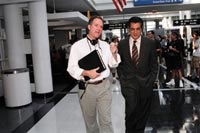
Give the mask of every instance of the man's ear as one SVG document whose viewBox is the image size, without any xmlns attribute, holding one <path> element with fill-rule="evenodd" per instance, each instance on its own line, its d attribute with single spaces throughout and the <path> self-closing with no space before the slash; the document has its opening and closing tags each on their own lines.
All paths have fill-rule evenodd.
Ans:
<svg viewBox="0 0 200 133">
<path fill-rule="evenodd" d="M 88 30 L 90 30 L 90 25 L 88 25 Z"/>
</svg>

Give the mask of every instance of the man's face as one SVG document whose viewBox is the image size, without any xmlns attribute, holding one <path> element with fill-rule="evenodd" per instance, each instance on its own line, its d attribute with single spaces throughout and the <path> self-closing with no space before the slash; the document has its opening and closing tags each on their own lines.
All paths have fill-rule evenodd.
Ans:
<svg viewBox="0 0 200 133">
<path fill-rule="evenodd" d="M 120 39 L 116 38 L 115 37 L 114 42 L 119 42 L 119 40 Z"/>
<path fill-rule="evenodd" d="M 103 28 L 103 23 L 101 19 L 95 18 L 97 19 L 94 19 L 92 23 L 89 25 L 88 26 L 89 31 L 88 35 L 90 36 L 90 39 L 95 39 L 99 38 L 102 32 Z"/>
<path fill-rule="evenodd" d="M 130 36 L 135 40 L 137 40 L 141 35 L 142 31 L 141 24 L 139 23 L 130 23 L 130 29 L 129 27 Z"/>
<path fill-rule="evenodd" d="M 148 32 L 147 35 L 147 37 L 153 40 L 154 40 L 154 35 L 150 32 Z"/>
<path fill-rule="evenodd" d="M 193 40 L 195 37 L 195 40 L 197 36 L 196 35 L 196 34 L 192 34 Z"/>
<path fill-rule="evenodd" d="M 177 38 L 177 36 L 173 34 L 171 34 L 171 38 L 172 40 L 176 40 Z"/>
</svg>

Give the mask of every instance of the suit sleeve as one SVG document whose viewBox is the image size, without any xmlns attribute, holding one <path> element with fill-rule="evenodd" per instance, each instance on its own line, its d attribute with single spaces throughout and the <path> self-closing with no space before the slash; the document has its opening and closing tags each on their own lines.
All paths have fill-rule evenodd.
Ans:
<svg viewBox="0 0 200 133">
<path fill-rule="evenodd" d="M 122 66 L 123 60 L 122 47 L 121 49 L 122 43 L 121 45 L 122 41 L 120 41 L 118 45 L 118 52 L 121 58 L 121 61 L 117 68 L 117 73 L 119 77 L 120 79 L 122 75 Z"/>
<path fill-rule="evenodd" d="M 149 83 L 148 84 L 149 86 L 153 86 L 154 83 L 156 79 L 158 72 L 158 57 L 156 53 L 156 44 L 154 43 L 152 43 L 151 56 L 150 65 L 151 63 L 150 68 Z"/>
</svg>

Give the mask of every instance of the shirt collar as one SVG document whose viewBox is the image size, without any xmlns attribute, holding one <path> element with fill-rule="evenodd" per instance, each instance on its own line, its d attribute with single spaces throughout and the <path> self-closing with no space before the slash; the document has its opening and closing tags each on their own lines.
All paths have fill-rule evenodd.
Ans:
<svg viewBox="0 0 200 133">
<path fill-rule="evenodd" d="M 136 40 L 134 41 L 138 41 L 136 43 L 136 45 L 142 44 L 140 43 L 141 41 L 141 36 Z M 130 36 L 130 37 L 129 41 L 132 42 L 135 40 Z"/>
</svg>

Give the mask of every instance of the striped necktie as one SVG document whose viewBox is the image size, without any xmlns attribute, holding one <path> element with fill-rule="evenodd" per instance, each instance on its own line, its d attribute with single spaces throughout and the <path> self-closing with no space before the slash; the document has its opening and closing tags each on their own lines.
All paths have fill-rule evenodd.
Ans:
<svg viewBox="0 0 200 133">
<path fill-rule="evenodd" d="M 138 50 L 136 45 L 136 41 L 133 42 L 132 53 L 132 59 L 133 61 L 137 66 L 139 57 L 138 54 Z"/>
</svg>

